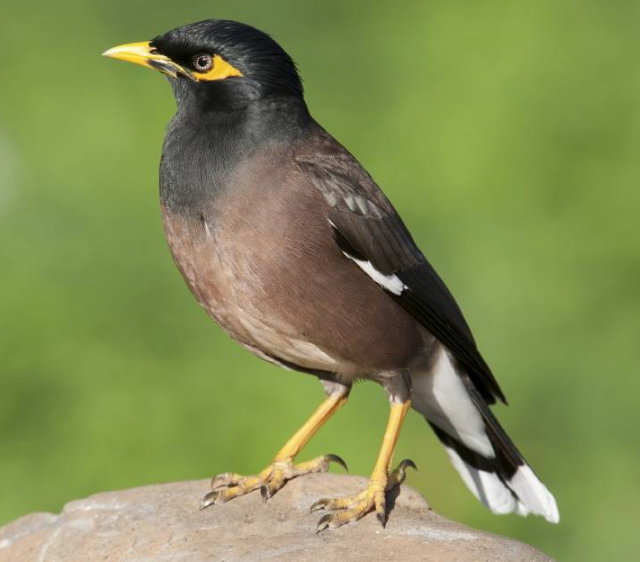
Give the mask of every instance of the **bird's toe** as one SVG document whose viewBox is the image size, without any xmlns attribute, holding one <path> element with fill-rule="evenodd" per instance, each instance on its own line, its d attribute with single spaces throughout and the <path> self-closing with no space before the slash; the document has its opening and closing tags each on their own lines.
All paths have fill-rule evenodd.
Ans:
<svg viewBox="0 0 640 562">
<path fill-rule="evenodd" d="M 211 491 L 205 495 L 200 504 L 201 510 L 213 505 L 224 503 L 234 498 L 259 489 L 263 500 L 269 501 L 275 493 L 285 485 L 288 480 L 311 473 L 324 472 L 328 471 L 330 463 L 335 463 L 347 470 L 347 466 L 343 459 L 333 454 L 327 454 L 312 460 L 297 464 L 293 464 L 292 459 L 286 458 L 277 458 L 264 470 L 258 476 L 243 476 L 237 473 L 231 472 L 222 473 L 214 477 L 211 482 Z"/>
<path fill-rule="evenodd" d="M 319 521 L 316 529 L 316 533 L 320 532 L 326 529 L 334 529 L 351 522 L 357 521 L 373 510 L 378 514 L 378 520 L 381 516 L 386 518 L 386 509 L 384 488 L 378 481 L 371 481 L 367 489 L 355 496 L 331 499 L 320 499 L 311 506 L 311 512 L 322 510 L 335 511 L 335 513 L 326 514 Z"/>
<path fill-rule="evenodd" d="M 346 524 L 360 519 L 372 511 L 376 512 L 376 517 L 383 528 L 387 521 L 386 494 L 401 484 L 406 479 L 406 471 L 409 467 L 417 470 L 415 463 L 409 459 L 405 459 L 386 477 L 378 475 L 371 478 L 366 489 L 354 496 L 339 498 L 324 498 L 317 501 L 310 508 L 311 512 L 323 510 L 335 512 L 323 516 L 319 521 L 316 530 L 316 534 L 326 529 L 334 529 Z"/>
</svg>

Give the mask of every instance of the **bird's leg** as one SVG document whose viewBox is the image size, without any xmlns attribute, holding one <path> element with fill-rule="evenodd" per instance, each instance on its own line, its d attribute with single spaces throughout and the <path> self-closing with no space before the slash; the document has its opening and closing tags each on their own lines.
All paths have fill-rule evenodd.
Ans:
<svg viewBox="0 0 640 562">
<path fill-rule="evenodd" d="M 297 455 L 327 420 L 346 402 L 350 388 L 339 383 L 324 383 L 328 396 L 307 421 L 286 443 L 278 452 L 269 466 L 257 475 L 245 477 L 235 473 L 223 473 L 213 478 L 211 484 L 212 491 L 206 494 L 201 503 L 201 509 L 217 503 L 222 503 L 260 488 L 263 499 L 267 500 L 284 485 L 286 481 L 299 476 L 316 472 L 327 472 L 330 462 L 335 462 L 347 469 L 345 462 L 338 455 L 327 454 L 312 460 L 297 464 L 293 462 Z"/>
<path fill-rule="evenodd" d="M 396 469 L 389 474 L 389 468 L 395 446 L 397 442 L 402 424 L 411 403 L 409 399 L 398 403 L 392 403 L 387 427 L 384 436 L 382 446 L 367 488 L 356 496 L 333 499 L 322 499 L 312 504 L 311 511 L 322 510 L 338 510 L 337 513 L 327 514 L 320 519 L 317 528 L 317 533 L 327 528 L 331 529 L 339 527 L 347 523 L 358 520 L 374 509 L 378 519 L 383 526 L 386 522 L 386 501 L 385 492 L 400 484 L 404 480 L 406 467 L 410 466 L 415 469 L 414 463 L 409 460 L 402 461 Z"/>
</svg>

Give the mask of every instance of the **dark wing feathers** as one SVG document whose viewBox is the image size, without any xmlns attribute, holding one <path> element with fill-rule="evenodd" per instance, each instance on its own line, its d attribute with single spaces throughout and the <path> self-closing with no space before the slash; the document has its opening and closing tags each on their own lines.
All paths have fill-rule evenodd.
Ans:
<svg viewBox="0 0 640 562">
<path fill-rule="evenodd" d="M 482 396 L 489 403 L 495 403 L 494 396 L 506 404 L 506 399 L 486 362 L 478 350 L 475 341 L 458 305 L 446 286 L 426 259 L 424 263 L 410 270 L 395 272 L 401 281 L 409 288 L 400 295 L 390 295 L 408 310 L 448 348 L 469 373 L 471 379 Z"/>
<path fill-rule="evenodd" d="M 494 403 L 496 398 L 507 402 L 490 369 L 478 351 L 475 341 L 458 305 L 446 286 L 418 248 L 408 230 L 391 204 L 374 181 L 349 153 L 334 144 L 331 153 L 299 156 L 295 159 L 298 167 L 323 195 L 329 206 L 328 218 L 334 229 L 335 238 L 342 251 L 356 259 L 369 261 L 374 268 L 385 275 L 396 275 L 406 287 L 399 296 L 390 292 L 390 296 L 408 311 L 451 351 L 459 363 L 464 366 L 481 396 L 489 403 Z"/>
<path fill-rule="evenodd" d="M 353 158 L 339 158 L 334 157 L 323 160 L 297 160 L 297 164 L 304 173 L 322 193 L 331 208 L 329 219 L 335 228 L 343 234 L 355 250 L 373 264 L 377 270 L 386 275 L 392 274 L 401 269 L 409 269 L 423 263 L 425 259 L 391 204 L 373 180 Z"/>
</svg>

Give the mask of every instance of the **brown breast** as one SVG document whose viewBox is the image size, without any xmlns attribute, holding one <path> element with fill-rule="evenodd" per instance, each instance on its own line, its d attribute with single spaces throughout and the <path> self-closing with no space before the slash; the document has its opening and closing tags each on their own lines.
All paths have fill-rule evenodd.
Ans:
<svg viewBox="0 0 640 562">
<path fill-rule="evenodd" d="M 277 158 L 271 153 L 255 159 L 233 175 L 224 193 L 198 212 L 186 215 L 163 206 L 164 225 L 171 252 L 188 285 L 202 306 L 231 336 L 250 348 L 304 367 L 338 372 L 351 376 L 407 367 L 419 352 L 422 342 L 418 323 L 351 261 L 344 257 L 335 243 L 325 213 L 325 201 L 286 158 Z"/>
</svg>

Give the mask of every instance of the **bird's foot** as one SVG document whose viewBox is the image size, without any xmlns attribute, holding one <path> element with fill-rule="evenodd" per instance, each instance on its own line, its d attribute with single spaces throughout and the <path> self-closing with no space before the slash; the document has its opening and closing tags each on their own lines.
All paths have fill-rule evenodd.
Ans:
<svg viewBox="0 0 640 562">
<path fill-rule="evenodd" d="M 322 510 L 337 511 L 337 513 L 326 514 L 319 520 L 316 530 L 316 534 L 326 529 L 334 529 L 351 522 L 357 521 L 370 512 L 375 511 L 379 522 L 384 527 L 387 519 L 386 506 L 386 493 L 397 487 L 405 480 L 407 466 L 417 470 L 416 466 L 412 460 L 404 459 L 390 474 L 376 475 L 372 476 L 366 489 L 354 496 L 334 499 L 322 499 L 315 502 L 311 507 L 312 512 Z"/>
<path fill-rule="evenodd" d="M 327 472 L 331 462 L 335 462 L 347 470 L 347 465 L 338 455 L 326 454 L 310 461 L 294 464 L 292 459 L 275 459 L 269 466 L 256 476 L 242 476 L 236 473 L 225 473 L 215 476 L 211 482 L 211 491 L 205 495 L 200 504 L 200 508 L 204 509 L 212 505 L 224 503 L 234 498 L 259 489 L 263 499 L 267 501 L 289 480 L 307 474 L 321 472 Z"/>
</svg>

